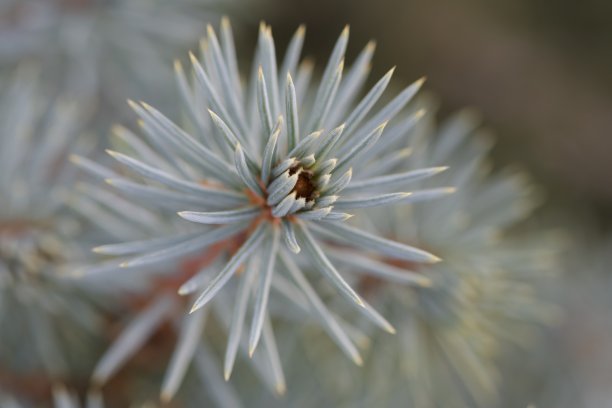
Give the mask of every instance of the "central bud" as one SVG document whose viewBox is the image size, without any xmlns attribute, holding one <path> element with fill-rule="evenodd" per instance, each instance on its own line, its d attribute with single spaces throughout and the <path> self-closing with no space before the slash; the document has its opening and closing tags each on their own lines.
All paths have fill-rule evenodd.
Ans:
<svg viewBox="0 0 612 408">
<path fill-rule="evenodd" d="M 292 191 L 296 193 L 296 198 L 303 198 L 307 201 L 312 201 L 318 197 L 318 192 L 315 184 L 313 179 L 314 175 L 312 171 L 304 169 L 298 166 L 294 166 L 289 170 L 289 175 L 292 175 L 298 173 L 298 178 L 294 188 Z"/>
<path fill-rule="evenodd" d="M 271 211 L 271 215 L 277 218 L 281 218 L 285 216 L 311 210 L 315 206 L 321 195 L 321 174 L 320 170 L 316 165 L 314 154 L 300 159 L 291 159 L 279 164 L 273 171 L 275 175 L 270 183 L 266 186 L 267 192 L 266 202 Z"/>
</svg>

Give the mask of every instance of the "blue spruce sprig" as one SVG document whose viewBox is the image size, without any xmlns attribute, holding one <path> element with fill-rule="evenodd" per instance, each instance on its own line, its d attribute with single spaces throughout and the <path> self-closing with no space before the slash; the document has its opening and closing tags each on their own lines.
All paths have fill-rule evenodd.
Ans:
<svg viewBox="0 0 612 408">
<path fill-rule="evenodd" d="M 224 376 L 229 379 L 238 349 L 245 346 L 252 358 L 262 337 L 268 357 L 254 367 L 272 380 L 277 392 L 284 393 L 285 385 L 268 309 L 272 288 L 296 306 L 307 310 L 355 363 L 363 362 L 352 340 L 357 333 L 325 306 L 301 267 L 305 261 L 331 285 L 342 300 L 374 324 L 393 334 L 396 329 L 351 287 L 329 259 L 332 249 L 346 246 L 362 256 L 377 254 L 401 261 L 429 264 L 441 260 L 428 252 L 362 230 L 346 223 L 356 209 L 407 203 L 449 194 L 449 189 L 411 192 L 397 189 L 413 181 L 441 173 L 446 167 L 434 167 L 394 173 L 392 168 L 403 160 L 406 152 L 385 152 L 385 148 L 404 138 L 424 113 L 405 108 L 424 82 L 419 80 L 384 104 L 380 100 L 392 76 L 393 68 L 361 98 L 357 97 L 367 77 L 374 44 L 368 44 L 345 75 L 344 60 L 349 28 L 344 29 L 334 48 L 318 85 L 311 78 L 311 63 L 299 61 L 305 30 L 300 27 L 291 41 L 280 66 L 276 63 L 276 52 L 270 28 L 262 23 L 250 81 L 242 86 L 229 22 L 223 19 L 219 38 L 211 26 L 201 45 L 202 60 L 191 54 L 192 83 L 179 62 L 174 65 L 189 124 L 182 128 L 147 103 L 129 103 L 139 117 L 142 137 L 122 127 L 116 128 L 120 151 L 108 151 L 121 165 L 119 173 L 80 157 L 74 160 L 103 179 L 137 205 L 105 199 L 104 206 L 122 219 L 115 228 L 130 229 L 129 223 L 142 226 L 143 213 L 171 226 L 163 229 L 154 221 L 147 226 L 149 237 L 95 248 L 95 252 L 118 257 L 82 272 L 87 273 L 125 269 L 157 271 L 162 269 L 184 279 L 177 292 L 182 295 L 197 294 L 190 313 L 197 312 L 212 301 L 225 305 L 217 312 L 228 331 Z M 166 377 L 169 383 L 181 378 L 196 349 L 202 328 L 181 332 L 177 350 L 182 356 L 177 369 Z M 153 326 L 167 316 L 163 297 L 151 302 L 151 309 L 128 329 L 141 343 Z M 104 379 L 133 352 L 134 344 L 119 341 L 99 364 L 105 368 Z M 407 285 L 429 286 L 426 276 L 391 276 Z M 203 258 L 208 259 L 196 273 L 185 277 L 184 264 Z M 250 301 L 252 305 L 252 318 L 246 343 L 241 337 Z M 224 290 L 238 274 L 240 282 L 230 295 Z M 381 187 L 385 192 L 371 193 L 372 184 Z M 354 179 L 354 170 L 368 175 Z M 169 399 L 175 387 L 163 394 Z M 189 319 L 198 321 L 201 311 Z"/>
</svg>

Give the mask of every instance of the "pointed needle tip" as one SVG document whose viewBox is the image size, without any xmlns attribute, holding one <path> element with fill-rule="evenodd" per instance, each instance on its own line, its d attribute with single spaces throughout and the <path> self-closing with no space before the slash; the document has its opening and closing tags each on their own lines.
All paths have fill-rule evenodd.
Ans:
<svg viewBox="0 0 612 408">
<path fill-rule="evenodd" d="M 442 261 L 442 259 L 434 255 L 431 255 L 429 262 L 432 263 L 438 263 Z"/>
<path fill-rule="evenodd" d="M 426 288 L 430 288 L 433 286 L 433 282 L 429 279 L 424 279 L 419 281 L 419 286 Z"/>
<path fill-rule="evenodd" d="M 277 395 L 281 396 L 285 394 L 286 392 L 286 385 L 283 383 L 277 383 L 275 387 L 275 392 L 276 390 Z"/>
<path fill-rule="evenodd" d="M 199 305 L 195 304 L 194 304 L 192 308 L 190 309 L 189 314 L 193 314 L 195 312 L 200 308 Z"/>
<path fill-rule="evenodd" d="M 170 402 L 172 398 L 172 395 L 169 393 L 165 391 L 162 391 L 160 395 L 160 401 L 162 404 L 166 404 Z"/>
</svg>

